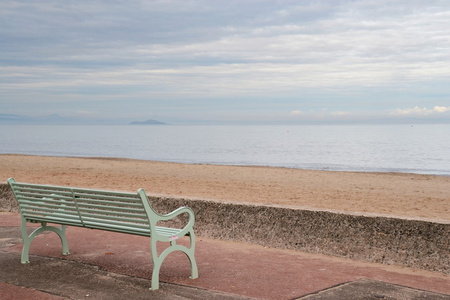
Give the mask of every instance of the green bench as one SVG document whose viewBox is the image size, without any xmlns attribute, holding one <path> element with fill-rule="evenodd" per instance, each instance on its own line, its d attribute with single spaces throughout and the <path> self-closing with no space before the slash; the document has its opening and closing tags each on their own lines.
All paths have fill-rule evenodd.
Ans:
<svg viewBox="0 0 450 300">
<path fill-rule="evenodd" d="M 104 230 L 150 237 L 150 246 L 153 268 L 151 283 L 151 290 L 159 289 L 159 271 L 166 256 L 175 251 L 181 251 L 188 257 L 191 267 L 191 279 L 199 278 L 195 255 L 194 213 L 189 207 L 181 207 L 166 215 L 161 215 L 154 211 L 144 190 L 140 189 L 135 193 L 129 193 L 77 188 L 33 184 L 16 182 L 12 177 L 8 181 L 18 202 L 21 216 L 21 231 L 23 242 L 23 247 L 21 259 L 22 264 L 29 263 L 29 250 L 31 242 L 36 236 L 45 231 L 55 232 L 61 238 L 63 255 L 70 255 L 65 233 L 67 226 L 73 226 Z M 182 214 L 188 214 L 187 224 L 182 228 L 176 228 L 157 226 L 158 222 L 169 221 Z M 187 235 L 190 239 L 190 246 L 177 245 L 176 240 Z M 158 241 L 168 243 L 168 247 L 158 256 L 156 245 Z M 28 236 L 27 229 L 27 222 L 42 224 Z M 47 225 L 47 223 L 60 224 L 61 228 Z"/>
</svg>

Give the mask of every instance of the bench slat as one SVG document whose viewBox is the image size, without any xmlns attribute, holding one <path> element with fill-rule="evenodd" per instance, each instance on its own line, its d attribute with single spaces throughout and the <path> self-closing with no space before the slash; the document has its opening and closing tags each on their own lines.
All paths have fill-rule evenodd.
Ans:
<svg viewBox="0 0 450 300">
<path fill-rule="evenodd" d="M 62 214 L 51 214 L 44 212 L 29 211 L 25 211 L 21 213 L 25 216 L 27 216 L 28 219 L 31 219 L 35 217 L 52 217 L 50 216 L 57 217 L 66 217 L 75 220 L 80 220 L 81 223 L 81 221 L 80 217 L 76 215 L 71 215 L 60 213 Z"/>
<path fill-rule="evenodd" d="M 166 236 L 171 236 L 176 235 L 182 230 L 174 228 L 162 227 L 156 226 L 155 229 L 157 233 Z"/>
<path fill-rule="evenodd" d="M 123 201 L 119 198 L 115 199 L 107 199 L 105 200 L 88 198 L 84 197 L 75 197 L 75 200 L 79 203 L 97 204 L 106 205 L 116 204 L 119 206 L 140 207 L 142 207 L 142 201 Z"/>
<path fill-rule="evenodd" d="M 109 192 L 99 191 L 74 189 L 73 194 L 75 198 L 89 199 L 112 200 L 119 200 L 125 202 L 131 202 L 140 203 L 141 199 L 135 194 L 127 193 Z"/>
<path fill-rule="evenodd" d="M 114 215 L 102 215 L 90 213 L 87 214 L 82 214 L 82 218 L 85 222 L 88 218 L 89 219 L 112 220 L 122 222 L 126 222 L 140 224 L 145 224 L 148 228 L 149 224 L 148 219 L 139 218 L 123 217 L 118 217 Z"/>
<path fill-rule="evenodd" d="M 73 202 L 73 198 L 71 196 L 67 196 L 51 193 L 52 194 L 33 193 L 23 192 L 19 192 L 21 193 L 17 193 L 17 195 L 19 198 L 26 199 L 33 199 L 48 200 L 52 200 L 56 201 L 55 199 L 64 201 L 68 201 Z"/>
<path fill-rule="evenodd" d="M 48 204 L 44 202 L 36 201 L 23 200 L 19 200 L 19 205 L 22 207 L 34 208 L 38 209 L 39 208 L 46 208 L 50 210 L 59 210 L 63 209 L 68 210 L 76 210 L 76 207 L 73 205 L 66 205 L 66 203 L 61 202 L 58 204 Z"/>
<path fill-rule="evenodd" d="M 20 197 L 18 201 L 20 205 L 20 203 L 24 203 L 38 206 L 39 205 L 49 205 L 53 204 L 53 206 L 57 207 L 75 207 L 75 202 L 74 202 L 70 200 L 57 200 L 44 198 L 42 199 L 38 198 Z"/>
<path fill-rule="evenodd" d="M 139 218 L 148 220 L 148 218 L 144 211 L 137 211 L 133 209 L 132 211 L 128 211 L 127 209 L 114 210 L 102 209 L 94 209 L 90 207 L 80 207 L 79 210 L 80 214 L 83 215 L 87 214 L 94 213 L 101 215 L 108 215 L 113 214 L 119 216 L 135 218 Z"/>
<path fill-rule="evenodd" d="M 141 212 L 143 207 L 142 203 L 132 203 L 113 201 L 103 201 L 105 202 L 99 201 L 88 201 L 85 199 L 77 198 L 76 200 L 78 205 L 81 206 L 103 207 L 111 207 L 111 208 L 115 207 L 119 208 L 123 207 L 128 208 L 138 208 Z"/>
<path fill-rule="evenodd" d="M 133 207 L 132 208 L 126 207 L 109 205 L 109 206 L 100 205 L 92 204 L 78 203 L 78 206 L 80 210 L 92 210 L 97 209 L 106 213 L 109 211 L 112 212 L 118 211 L 119 212 L 140 213 L 144 212 L 143 211 L 143 207 L 139 208 Z"/>
<path fill-rule="evenodd" d="M 26 188 L 20 188 L 16 191 L 17 195 L 22 194 L 31 194 L 41 196 L 43 197 L 53 195 L 57 195 L 61 197 L 67 197 L 71 198 L 73 193 L 69 190 L 48 189 L 44 189 Z"/>
<path fill-rule="evenodd" d="M 52 190 L 66 192 L 68 191 L 69 192 L 73 189 L 69 187 L 58 186 L 44 185 L 37 184 L 21 183 L 15 182 L 14 184 L 16 188 L 22 189 L 39 190 L 43 191 Z"/>
<path fill-rule="evenodd" d="M 69 225 L 74 226 L 83 227 L 83 225 L 79 219 L 71 218 L 67 218 L 66 216 L 62 217 L 43 215 L 45 216 L 39 215 L 30 215 L 24 214 L 24 219 L 40 222 L 45 222 L 58 224 L 65 225 Z"/>
<path fill-rule="evenodd" d="M 32 211 L 33 212 L 25 211 L 23 212 L 24 216 L 25 216 L 30 219 L 37 218 L 48 218 L 59 219 L 63 220 L 65 218 L 72 220 L 77 220 L 81 221 L 78 215 L 74 215 L 62 213 L 54 213 L 50 214 L 42 212 L 38 212 Z"/>
<path fill-rule="evenodd" d="M 107 224 L 96 222 L 85 222 L 85 227 L 93 229 L 100 229 L 112 231 L 117 231 L 127 233 L 137 234 L 141 235 L 150 236 L 150 231 L 149 227 L 145 228 L 138 228 L 133 225 L 134 226 L 128 226 L 121 224 Z"/>
<path fill-rule="evenodd" d="M 132 222 L 117 221 L 113 220 L 100 219 L 94 218 L 84 217 L 83 219 L 83 223 L 88 227 L 93 224 L 95 224 L 103 226 L 108 226 L 115 227 L 115 226 L 119 227 L 123 226 L 133 228 L 144 229 L 149 230 L 149 226 Z"/>
<path fill-rule="evenodd" d="M 59 214 L 57 213 L 62 214 L 76 216 L 79 218 L 79 214 L 73 211 L 63 210 L 50 210 L 43 208 L 38 209 L 32 208 L 24 207 L 21 209 L 23 213 L 34 214 L 44 215 Z"/>
</svg>

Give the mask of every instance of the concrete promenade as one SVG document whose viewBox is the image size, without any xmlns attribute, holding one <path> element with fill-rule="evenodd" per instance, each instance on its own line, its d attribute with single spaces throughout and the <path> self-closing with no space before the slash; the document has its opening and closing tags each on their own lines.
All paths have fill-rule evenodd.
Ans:
<svg viewBox="0 0 450 300">
<path fill-rule="evenodd" d="M 441 273 L 403 267 L 361 262 L 322 255 L 290 250 L 273 249 L 251 244 L 210 239 L 197 236 L 196 256 L 199 270 L 199 278 L 194 280 L 188 279 L 190 271 L 186 256 L 173 253 L 163 263 L 160 275 L 161 287 L 159 291 L 149 291 L 151 272 L 151 262 L 148 238 L 102 231 L 68 227 L 67 236 L 71 256 L 61 256 L 61 244 L 56 234 L 50 233 L 39 236 L 33 241 L 30 252 L 31 265 L 20 264 L 20 253 L 22 248 L 19 214 L 0 212 L 0 299 L 450 299 L 450 277 Z"/>
</svg>

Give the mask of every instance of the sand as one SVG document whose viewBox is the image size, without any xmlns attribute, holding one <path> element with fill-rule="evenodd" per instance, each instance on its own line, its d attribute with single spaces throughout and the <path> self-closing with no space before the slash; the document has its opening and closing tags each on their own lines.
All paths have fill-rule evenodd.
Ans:
<svg viewBox="0 0 450 300">
<path fill-rule="evenodd" d="M 231 203 L 249 203 L 261 205 L 271 205 L 295 208 L 322 210 L 371 215 L 380 215 L 450 222 L 450 177 L 440 176 L 393 173 L 366 173 L 304 170 L 287 168 L 243 166 L 226 166 L 171 163 L 126 159 L 53 157 L 0 154 L 0 181 L 5 182 L 10 177 L 14 177 L 17 181 L 24 182 L 126 191 L 135 191 L 139 188 L 144 188 L 149 195 L 213 200 Z"/>
</svg>

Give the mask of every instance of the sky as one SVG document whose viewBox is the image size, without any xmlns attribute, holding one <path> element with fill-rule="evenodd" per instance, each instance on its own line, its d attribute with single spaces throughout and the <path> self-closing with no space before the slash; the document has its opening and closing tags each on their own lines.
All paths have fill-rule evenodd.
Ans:
<svg viewBox="0 0 450 300">
<path fill-rule="evenodd" d="M 360 0 L 299 1 L 231 0 L 203 1 L 199 0 L 119 1 L 69 1 L 51 0 L 41 1 L 1 0 L 0 5 L 0 119 L 22 116 L 45 120 L 48 116 L 80 122 L 125 122 L 152 119 L 169 123 L 290 123 L 439 122 L 450 123 L 450 1 L 444 0 Z"/>
</svg>

